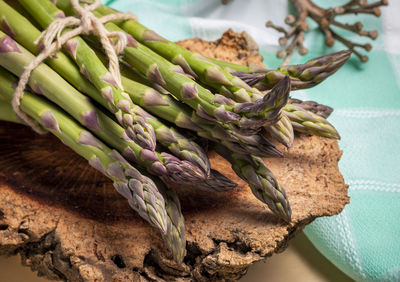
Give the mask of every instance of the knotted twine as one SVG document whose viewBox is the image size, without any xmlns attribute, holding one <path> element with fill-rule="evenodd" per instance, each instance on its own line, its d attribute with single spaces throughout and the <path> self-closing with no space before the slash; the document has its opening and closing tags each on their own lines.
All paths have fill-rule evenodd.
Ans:
<svg viewBox="0 0 400 282">
<path fill-rule="evenodd" d="M 70 39 L 81 34 L 88 34 L 92 33 L 99 38 L 103 48 L 109 60 L 108 69 L 120 88 L 123 89 L 121 79 L 118 56 L 125 48 L 127 44 L 127 38 L 125 32 L 116 31 L 110 32 L 105 28 L 104 24 L 110 21 L 121 20 L 138 20 L 133 14 L 127 13 L 119 13 L 111 14 L 98 18 L 91 12 L 101 5 L 100 0 L 94 0 L 92 4 L 83 6 L 79 5 L 79 0 L 71 0 L 72 7 L 79 16 L 79 18 L 70 16 L 53 21 L 41 34 L 34 42 L 36 45 L 42 43 L 42 50 L 30 64 L 25 67 L 14 93 L 12 101 L 12 106 L 14 111 L 19 118 L 28 125 L 36 132 L 40 134 L 46 133 L 36 121 L 31 118 L 20 109 L 20 102 L 24 95 L 24 90 L 29 80 L 32 71 L 46 59 L 51 56 L 60 49 Z M 62 35 L 63 29 L 75 27 Z M 116 38 L 116 43 L 112 42 L 112 38 Z"/>
</svg>

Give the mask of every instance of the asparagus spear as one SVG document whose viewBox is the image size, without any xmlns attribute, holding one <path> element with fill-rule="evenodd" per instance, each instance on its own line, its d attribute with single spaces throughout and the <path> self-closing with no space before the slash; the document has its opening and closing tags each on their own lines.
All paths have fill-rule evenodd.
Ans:
<svg viewBox="0 0 400 282">
<path fill-rule="evenodd" d="M 128 21 L 119 21 L 118 25 L 140 42 L 170 61 L 181 66 L 187 73 L 197 78 L 202 82 L 219 90 L 220 94 L 226 94 L 226 88 L 230 91 L 234 100 L 239 102 L 248 101 L 254 91 L 258 97 L 259 92 L 245 85 L 247 84 L 251 86 L 255 84 L 256 88 L 262 90 L 269 89 L 275 85 L 284 75 L 289 75 L 291 79 L 291 85 L 293 90 L 313 87 L 318 84 L 338 70 L 348 59 L 351 55 L 351 51 L 347 50 L 312 59 L 304 64 L 298 65 L 282 66 L 276 70 L 268 70 L 256 65 L 243 66 L 216 59 L 208 58 L 202 56 L 191 52 L 175 43 L 164 38 L 155 32 L 142 25 L 136 21 L 130 20 Z M 97 10 L 100 14 L 105 15 L 118 12 L 111 8 L 106 6 L 100 6 Z M 58 0 L 57 5 L 65 7 L 66 0 Z M 241 80 L 235 80 L 236 75 Z M 243 90 L 248 91 L 246 96 Z M 249 76 L 248 73 L 254 73 Z"/>
<path fill-rule="evenodd" d="M 327 77 L 335 72 L 347 61 L 351 54 L 351 51 L 342 51 L 336 53 L 313 59 L 302 65 L 283 66 L 277 71 L 270 71 L 262 75 L 264 79 L 255 83 L 256 87 L 262 90 L 269 89 L 274 86 L 285 77 L 290 74 L 291 79 L 290 83 L 297 89 L 311 87 L 321 82 Z M 147 33 L 155 37 L 147 40 L 145 44 L 151 48 L 155 49 L 159 52 L 177 55 L 177 53 L 172 52 L 167 48 L 175 44 L 166 40 L 134 21 L 131 20 L 122 22 L 122 27 L 137 39 L 142 42 Z M 275 120 L 271 122 L 271 126 L 266 128 L 277 140 L 290 147 L 293 140 L 293 130 L 286 120 L 280 121 L 278 125 L 274 126 L 279 119 L 278 110 L 275 116 Z M 307 132 L 319 135 L 329 137 L 329 134 L 324 133 L 320 134 L 318 129 L 310 130 Z M 190 52 L 176 44 L 175 50 L 187 51 L 188 56 L 184 56 L 185 59 L 189 58 Z M 111 12 L 107 7 L 102 7 L 104 14 Z M 172 53 L 167 53 L 167 51 L 161 51 L 163 45 L 164 50 L 168 50 Z M 308 123 L 306 122 L 303 127 L 303 133 Z M 332 126 L 331 132 L 336 131 Z M 238 97 L 233 97 L 237 102 Z M 170 57 L 166 57 L 173 61 Z M 335 136 L 334 133 L 331 137 Z M 106 12 L 103 10 L 109 10 Z"/>
<path fill-rule="evenodd" d="M 288 117 L 283 113 L 280 120 L 275 124 L 269 127 L 265 127 L 264 131 L 261 133 L 268 133 L 275 139 L 284 145 L 288 148 L 289 148 L 293 145 L 294 137 L 293 127 Z"/>
<path fill-rule="evenodd" d="M 168 91 L 159 86 L 152 83 L 122 64 L 121 68 L 122 78 L 122 83 L 126 91 L 130 96 L 134 103 L 142 106 L 150 112 L 183 128 L 196 131 L 199 136 L 218 142 L 223 142 L 225 146 L 236 152 L 245 153 L 251 153 L 258 156 L 269 157 L 282 157 L 282 153 L 270 142 L 265 137 L 256 135 L 246 136 L 240 134 L 239 132 L 228 130 L 219 125 L 199 117 L 188 107 L 170 96 Z M 149 103 L 149 97 L 145 97 L 151 93 L 157 103 L 153 102 Z M 149 86 L 151 85 L 161 91 L 159 93 Z M 99 54 L 100 58 L 105 56 Z M 155 127 L 156 131 L 157 134 L 157 127 Z M 159 140 L 158 134 L 157 139 Z"/>
<path fill-rule="evenodd" d="M 178 64 L 189 74 L 199 78 L 200 81 L 213 87 L 219 89 L 217 85 L 224 87 L 225 91 L 219 92 L 226 95 L 226 89 L 233 90 L 230 87 L 222 82 L 232 82 L 231 78 L 227 76 L 225 71 L 218 72 L 218 76 L 225 78 L 217 83 L 209 80 L 207 69 L 213 69 L 213 74 L 221 69 L 200 55 L 194 54 L 182 47 L 164 38 L 135 21 L 129 20 L 127 21 L 121 21 L 121 27 L 136 39 L 172 62 Z M 286 75 L 290 75 L 290 82 L 294 89 L 299 89 L 308 88 L 316 85 L 335 72 L 347 61 L 352 52 L 347 50 L 316 58 L 309 61 L 302 65 L 282 66 L 276 71 L 268 71 L 263 74 L 253 74 L 234 72 L 233 74 L 238 76 L 248 83 L 261 90 L 267 90 L 276 85 Z M 277 140 L 290 147 L 293 141 L 293 130 L 289 124 L 287 119 L 281 121 L 276 125 L 279 115 L 275 114 L 276 118 L 266 130 L 270 132 Z M 240 95 L 235 95 L 236 91 L 231 91 L 230 97 L 239 102 L 244 101 L 243 97 L 247 94 L 242 91 Z M 97 9 L 102 15 L 116 13 L 113 9 L 103 6 Z M 252 97 L 251 93 L 247 92 L 253 100 L 258 96 Z M 324 133 L 323 136 L 328 136 Z"/>
<path fill-rule="evenodd" d="M 239 77 L 248 84 L 262 91 L 269 89 L 272 87 L 286 75 L 290 75 L 292 90 L 295 90 L 309 88 L 315 86 L 337 71 L 349 58 L 352 52 L 351 50 L 346 50 L 315 58 L 303 64 L 297 65 L 287 65 L 281 66 L 276 70 L 268 70 L 263 73 L 251 73 L 236 71 L 231 73 Z"/>
<path fill-rule="evenodd" d="M 260 146 L 258 150 L 255 148 L 249 149 L 251 150 L 260 151 L 254 154 L 261 156 L 271 156 L 271 149 L 277 153 L 276 156 L 281 155 L 268 140 L 264 140 L 256 135 L 243 135 L 236 131 L 228 130 L 205 119 L 201 118 L 189 108 L 175 99 L 171 98 L 168 91 L 161 86 L 153 84 L 145 78 L 136 73 L 131 69 L 129 69 L 123 65 L 121 69 L 122 77 L 122 82 L 127 92 L 135 103 L 142 106 L 147 110 L 166 120 L 172 122 L 181 127 L 191 130 L 196 131 L 204 137 L 211 136 L 215 139 L 223 139 L 236 142 L 242 142 L 243 146 L 253 145 Z M 158 104 L 150 105 L 144 101 L 146 91 L 153 91 L 149 85 L 151 85 L 160 90 L 157 100 L 161 97 L 162 100 Z M 269 152 L 267 155 L 263 155 L 262 151 Z M 140 84 L 136 82 L 140 80 Z"/>
<path fill-rule="evenodd" d="M 179 100 L 189 105 L 195 110 L 196 114 L 203 118 L 218 121 L 226 128 L 238 131 L 245 135 L 249 135 L 253 134 L 259 130 L 262 125 L 274 123 L 281 108 L 287 102 L 287 98 L 290 90 L 288 86 L 289 82 L 285 81 L 284 87 L 277 88 L 270 95 L 258 100 L 254 102 L 237 103 L 220 95 L 214 95 L 204 88 L 194 82 L 189 78 L 181 73 L 175 66 L 161 58 L 154 64 L 154 55 L 147 57 L 147 65 L 157 66 L 163 79 L 160 83 Z M 129 47 L 125 49 L 124 59 L 143 74 L 147 73 L 146 68 L 142 67 L 142 62 L 137 59 L 141 57 L 139 48 Z M 234 126 L 225 125 L 233 122 Z M 106 25 L 108 28 L 112 25 L 111 23 Z"/>
<path fill-rule="evenodd" d="M 300 106 L 306 110 L 307 110 L 324 118 L 328 118 L 333 111 L 333 108 L 330 107 L 325 105 L 320 104 L 314 101 L 304 101 L 297 99 L 291 98 L 289 102 L 291 104 L 295 104 Z"/>
<path fill-rule="evenodd" d="M 25 93 L 21 103 L 21 109 L 47 130 L 53 134 L 80 155 L 89 161 L 89 164 L 101 172 L 108 177 L 114 182 L 114 186 L 120 194 L 126 198 L 131 207 L 139 213 L 141 217 L 157 228 L 164 234 L 167 230 L 167 222 L 168 218 L 165 209 L 165 202 L 152 180 L 144 176 L 127 162 L 118 152 L 109 148 L 85 129 L 80 126 L 73 120 L 60 110 L 36 95 Z M 4 69 L 0 68 L 0 94 L 4 99 L 11 101 L 14 90 L 12 87 L 13 76 L 7 73 Z"/>
<path fill-rule="evenodd" d="M 157 87 L 160 91 L 157 96 L 158 103 L 146 103 L 146 93 L 155 91 L 148 85 L 152 85 L 152 83 L 130 69 L 122 65 L 121 71 L 122 75 L 122 82 L 127 92 L 135 103 L 142 106 L 150 112 L 183 128 L 196 131 L 198 135 L 213 141 L 222 143 L 233 151 L 244 154 L 249 153 L 263 157 L 283 157 L 282 153 L 266 138 L 262 135 L 257 135 L 245 136 L 236 131 L 227 130 L 221 126 L 210 122 L 197 116 L 192 110 L 169 95 L 169 92 L 161 87 Z M 139 83 L 133 80 L 141 81 Z"/>
<path fill-rule="evenodd" d="M 284 108 L 284 112 L 290 120 L 294 130 L 298 132 L 306 133 L 331 138 L 340 139 L 340 135 L 336 130 L 326 119 L 311 112 L 306 110 L 300 106 L 293 104 L 287 104 Z"/>
<path fill-rule="evenodd" d="M 107 102 L 108 107 L 115 115 L 118 121 L 126 130 L 127 135 L 144 148 L 154 151 L 156 144 L 156 138 L 152 126 L 142 117 L 134 112 L 132 102 L 126 94 L 122 91 L 121 87 L 108 70 L 97 57 L 91 48 L 78 36 L 67 41 L 64 48 L 78 65 L 81 72 L 88 76 L 88 78 L 100 92 L 102 96 Z M 43 28 L 47 28 L 54 20 L 64 16 L 62 12 L 57 9 L 50 1 L 42 0 L 35 1 L 25 0 L 18 1 L 33 17 Z M 65 29 L 63 33 L 68 32 L 70 29 Z"/>
<path fill-rule="evenodd" d="M 259 98 L 261 94 L 257 89 L 253 89 L 239 78 L 227 72 L 220 67 L 199 54 L 195 54 L 173 42 L 169 41 L 158 34 L 142 25 L 138 21 L 120 21 L 119 26 L 137 40 L 168 60 L 175 64 L 180 65 L 186 73 L 191 75 L 203 83 L 212 87 L 218 90 L 220 94 L 229 96 L 238 102 L 250 102 L 253 93 Z M 96 10 L 103 15 L 111 14 L 118 12 L 110 8 L 105 6 L 101 6 Z"/>
<path fill-rule="evenodd" d="M 216 152 L 232 163 L 232 168 L 236 173 L 240 177 L 244 180 L 249 183 L 251 190 L 257 199 L 268 205 L 272 212 L 286 221 L 291 222 L 291 208 L 284 189 L 280 186 L 272 172 L 267 168 L 264 162 L 261 158 L 248 154 L 242 154 L 234 153 L 219 145 L 215 145 Z"/>
<path fill-rule="evenodd" d="M 176 124 L 181 127 L 194 130 L 199 129 L 188 115 L 183 114 L 183 105 L 178 103 L 175 99 L 166 99 L 167 95 L 163 95 L 164 102 L 160 100 L 158 95 L 153 89 L 145 88 L 139 84 L 127 85 L 126 80 L 122 79 L 125 88 L 135 103 L 139 103 L 153 113 Z M 24 43 L 32 50 L 36 49 L 32 43 L 39 33 L 29 22 L 9 7 L 0 1 L 0 15 L 9 28 L 17 39 Z M 193 155 L 200 148 L 189 150 L 192 146 L 190 141 L 179 138 L 178 144 L 170 141 L 177 138 L 167 138 L 175 134 L 173 131 L 167 132 L 167 128 L 163 127 L 153 119 L 146 119 L 152 124 L 155 129 L 157 138 L 161 143 L 183 159 L 190 161 L 202 159 L 202 164 L 207 164 L 207 159 L 202 157 L 204 154 Z M 50 65 L 82 91 L 87 93 L 93 98 L 99 98 L 97 90 L 89 83 L 84 79 L 80 78 L 80 74 L 74 68 L 71 61 L 60 52 L 58 52 L 56 57 L 47 59 L 48 64 Z M 231 135 L 236 135 L 228 142 L 244 142 L 244 144 L 227 144 L 231 148 L 238 148 L 242 152 L 248 151 L 261 156 L 268 156 L 272 155 L 281 156 L 281 153 L 268 141 L 256 136 L 248 137 L 241 136 L 233 131 Z M 209 130 L 214 137 L 221 136 L 226 139 L 226 134 L 221 134 L 225 131 L 218 125 L 210 125 L 204 124 L 202 130 Z M 177 154 L 178 147 L 183 153 Z M 96 100 L 100 103 L 104 100 L 100 98 Z M 227 187 L 232 187 L 232 183 L 226 186 Z M 136 95 L 135 98 L 131 94 Z M 204 168 L 204 165 L 199 166 Z"/>
<path fill-rule="evenodd" d="M 151 219 L 150 223 L 157 219 L 156 224 L 160 229 L 161 223 L 165 234 L 162 234 L 168 248 L 177 262 L 182 262 L 184 256 L 186 252 L 186 243 L 184 221 L 180 206 L 179 200 L 174 192 L 168 189 L 158 180 L 154 178 L 152 179 L 142 175 L 135 169 L 128 164 L 114 151 L 107 148 L 87 132 L 82 129 L 69 117 L 55 107 L 44 101 L 39 96 L 26 93 L 22 101 L 21 107 L 25 110 L 29 108 L 39 113 L 41 120 L 43 126 L 51 126 L 50 133 L 53 128 L 59 129 L 59 133 L 65 135 L 64 126 L 73 126 L 68 129 L 78 132 L 83 132 L 79 136 L 90 137 L 89 141 L 94 140 L 93 144 L 79 144 L 78 146 L 86 145 L 91 149 L 94 143 L 96 150 L 98 145 L 102 145 L 102 151 L 107 157 L 111 157 L 113 161 L 117 157 L 117 161 L 122 161 L 127 170 L 127 183 L 114 184 L 119 192 L 124 196 L 128 198 L 130 205 L 140 213 L 147 220 Z M 0 67 L 0 120 L 9 121 L 19 123 L 15 115 L 10 103 L 14 90 L 12 87 L 16 78 Z M 165 203 L 165 214 L 156 214 L 162 207 L 161 203 Z M 143 204 L 148 209 L 149 217 L 143 209 Z M 158 222 L 161 215 L 164 217 L 165 221 Z M 140 181 L 144 182 L 141 190 Z M 113 163 L 110 170 L 115 169 Z M 157 188 L 151 181 L 155 181 Z M 50 113 L 56 118 L 53 120 Z"/>
<path fill-rule="evenodd" d="M 64 109 L 72 115 L 82 124 L 88 128 L 95 131 L 100 131 L 100 121 L 92 105 L 87 99 L 68 84 L 51 69 L 42 63 L 33 71 L 29 81 L 29 85 L 37 94 L 41 94 L 46 96 L 54 102 L 61 105 L 63 109 Z M 0 65 L 8 70 L 18 76 L 22 74 L 25 66 L 27 66 L 34 58 L 34 56 L 21 46 L 15 42 L 12 38 L 0 31 Z"/>
<path fill-rule="evenodd" d="M 37 45 L 33 42 L 40 36 L 41 32 L 26 18 L 2 0 L 0 0 L 0 16 L 1 22 L 0 29 L 31 52 L 36 55 L 40 52 L 40 45 Z M 90 83 L 87 80 L 80 72 L 73 61 L 62 52 L 56 52 L 55 55 L 46 59 L 46 63 L 65 78 L 68 82 L 75 81 L 74 86 L 80 91 L 90 95 L 91 96 L 97 96 L 99 91 Z M 84 85 L 87 87 L 84 92 L 80 85 Z"/>
<path fill-rule="evenodd" d="M 186 240 L 184 218 L 181 211 L 181 207 L 179 199 L 175 192 L 171 189 L 166 188 L 161 182 L 154 180 L 156 184 L 164 198 L 167 215 L 168 216 L 166 233 L 163 238 L 175 261 L 181 264 L 186 254 Z"/>
<path fill-rule="evenodd" d="M 324 56 L 311 60 L 305 64 L 292 66 L 285 66 L 279 69 L 279 71 L 272 71 L 274 75 L 282 78 L 281 72 L 292 75 L 292 84 L 296 87 L 303 87 L 304 82 L 306 81 L 309 87 L 318 83 L 331 74 L 332 74 L 345 63 L 352 52 L 346 51 L 340 52 Z M 72 13 L 70 3 L 65 0 L 59 0 L 56 4 L 68 13 Z M 100 7 L 98 10 L 105 14 L 115 11 L 111 10 L 106 7 Z M 278 110 L 275 114 L 275 120 L 270 123 L 274 124 L 278 119 Z M 274 86 L 280 79 L 269 84 Z M 272 74 L 269 81 L 272 81 L 274 76 Z M 135 21 L 126 21 L 133 24 Z M 328 137 L 325 133 L 321 135 Z M 142 27 L 141 31 L 146 32 Z M 311 134 L 311 129 L 307 131 Z M 113 26 L 111 29 L 116 30 Z"/>
<path fill-rule="evenodd" d="M 166 220 L 165 224 L 162 236 L 177 263 L 181 263 L 186 252 L 186 244 L 184 220 L 181 210 L 179 200 L 174 191 L 166 188 L 161 182 L 142 175 L 135 169 L 128 164 L 122 163 L 127 167 L 126 171 L 127 179 L 126 183 L 118 184 L 115 181 L 115 186 L 122 195 L 128 199 L 130 205 L 136 210 L 148 221 L 154 226 L 154 213 L 163 207 L 159 205 L 164 201 L 165 209 L 165 214 L 163 214 Z M 0 120 L 9 121 L 18 123 L 10 103 L 6 103 L 3 101 L 0 102 Z M 35 99 L 38 97 L 26 97 L 28 105 L 32 107 L 38 104 L 45 110 L 44 114 L 49 113 L 48 103 Z M 78 131 L 80 127 L 69 118 L 61 112 L 59 112 L 62 118 L 58 118 L 57 121 L 67 126 L 65 120 L 69 121 L 77 127 L 72 129 Z M 118 157 L 117 161 L 122 161 L 121 156 L 118 156 L 115 151 L 107 149 L 111 151 L 111 157 L 113 161 Z M 151 218 L 146 214 L 147 210 L 142 212 L 143 204 L 149 211 Z M 0 98 L 4 89 L 3 90 L 4 83 L 0 83 Z M 140 181 L 144 182 L 142 191 L 140 190 L 142 185 Z M 157 210 L 153 209 L 152 205 L 156 205 Z M 60 131 L 63 131 L 63 127 L 60 125 Z M 157 186 L 155 186 L 151 181 L 152 179 Z M 159 220 L 159 214 L 158 216 L 155 220 Z M 0 68 L 0 73 L 3 71 Z M 54 114 L 54 111 L 49 111 Z"/>
<path fill-rule="evenodd" d="M 122 72 L 125 76 L 122 77 L 122 82 L 126 91 L 130 96 L 134 103 L 141 105 L 149 111 L 168 121 L 173 123 L 180 127 L 194 131 L 200 136 L 218 143 L 222 143 L 233 151 L 245 154 L 250 153 L 258 156 L 269 157 L 283 157 L 282 153 L 267 139 L 261 135 L 243 136 L 236 132 L 228 131 L 222 127 L 199 117 L 189 108 L 175 100 L 170 96 L 168 91 L 163 93 L 157 91 L 159 103 L 155 105 L 146 103 L 146 93 L 155 90 L 150 87 L 143 84 L 151 84 L 150 82 L 129 70 L 122 68 Z M 136 80 L 141 80 L 141 84 L 126 77 L 131 77 Z"/>
<path fill-rule="evenodd" d="M 236 130 L 243 130 L 242 133 L 251 135 L 259 130 L 261 126 L 272 123 L 276 120 L 276 116 L 282 106 L 286 103 L 289 90 L 288 87 L 272 92 L 270 96 L 252 102 L 242 103 L 236 103 L 229 99 L 222 99 L 218 96 L 214 95 L 208 90 L 196 83 L 184 73 L 182 68 L 173 64 L 141 44 L 137 43 L 127 47 L 124 52 L 124 60 L 134 67 L 139 72 L 150 80 L 161 85 L 169 91 L 179 100 L 187 104 L 195 110 L 198 115 L 218 122 L 224 125 L 232 127 L 236 127 Z M 110 31 L 123 31 L 112 23 L 108 23 L 104 26 Z M 97 17 L 101 15 L 98 13 L 94 12 Z M 69 13 L 67 7 L 65 12 Z M 68 8 L 69 3 L 65 3 Z M 131 36 L 130 40 L 135 40 Z"/>
<path fill-rule="evenodd" d="M 200 147 L 192 141 L 179 134 L 172 128 L 162 123 L 155 118 L 145 113 L 138 107 L 134 105 L 135 111 L 139 111 L 142 116 L 147 117 L 147 121 L 152 125 L 155 130 L 157 140 L 164 146 L 170 149 L 175 155 L 183 160 L 191 162 L 199 167 L 208 175 L 210 170 L 208 158 Z M 33 43 L 40 33 L 30 22 L 1 0 L 0 2 L 0 16 L 3 24 L 0 26 L 11 35 L 17 41 L 21 43 L 32 52 L 38 54 L 38 47 Z M 93 98 L 104 107 L 107 107 L 107 102 L 99 95 L 99 91 L 85 78 L 81 74 L 73 62 L 61 52 L 57 52 L 55 56 L 47 59 L 47 64 L 49 65 L 78 89 Z M 150 89 L 146 88 L 146 92 L 143 93 L 143 101 L 149 105 L 153 106 L 157 111 L 158 107 L 156 105 L 161 102 L 156 93 Z M 140 88 L 140 83 L 134 86 Z M 160 107 L 166 108 L 162 104 Z"/>
<path fill-rule="evenodd" d="M 21 123 L 15 114 L 15 113 L 12 108 L 11 105 L 5 103 L 0 94 L 0 120 L 5 121 L 16 123 Z"/>
<path fill-rule="evenodd" d="M 165 153 L 159 154 L 141 147 L 125 135 L 123 129 L 103 112 L 99 110 L 83 95 L 78 92 L 53 71 L 45 65 L 41 64 L 32 73 L 29 81 L 29 85 L 40 94 L 44 95 L 65 110 L 74 117 L 84 126 L 88 128 L 101 138 L 125 155 L 129 157 L 130 160 L 135 161 L 146 167 L 151 173 L 162 176 L 169 181 L 188 184 L 205 180 L 208 177 L 202 169 L 190 162 L 186 161 L 181 161 L 172 155 Z M 29 52 L 24 49 L 4 33 L 0 32 L 0 65 L 17 75 L 21 74 L 25 65 L 29 64 L 33 57 Z"/>
<path fill-rule="evenodd" d="M 194 131 L 200 136 L 217 142 L 221 142 L 232 150 L 236 152 L 244 153 L 248 152 L 260 156 L 269 157 L 273 156 L 281 158 L 282 154 L 271 142 L 261 136 L 257 135 L 245 136 L 231 130 L 227 130 L 221 126 L 199 117 L 189 108 L 185 105 L 178 102 L 169 95 L 158 92 L 148 86 L 136 82 L 122 76 L 122 82 L 126 91 L 135 103 L 142 106 L 152 113 L 175 124 L 180 127 Z M 148 103 L 147 93 L 154 93 L 151 95 L 157 96 L 158 103 Z"/>
<path fill-rule="evenodd" d="M 282 157 L 282 153 L 267 139 L 260 135 L 243 136 L 239 133 L 228 130 L 219 125 L 198 117 L 190 108 L 176 100 L 166 93 L 157 92 L 152 88 L 143 84 L 138 83 L 124 76 L 122 76 L 122 82 L 127 92 L 135 103 L 142 106 L 150 112 L 183 128 L 191 130 L 196 132 L 198 136 L 206 138 L 213 141 L 222 143 L 227 147 L 236 152 L 245 153 L 251 153 L 258 156 L 269 157 Z M 147 92 L 157 93 L 159 102 L 158 104 L 150 104 L 146 102 L 146 94 Z M 122 69 L 122 74 L 141 80 L 143 83 L 150 84 L 144 79 Z"/>
<path fill-rule="evenodd" d="M 286 120 L 281 120 L 277 126 L 276 124 L 282 115 L 277 114 L 274 121 L 271 127 L 266 126 L 265 130 L 270 132 L 278 141 L 289 147 L 291 146 L 294 138 L 293 134 L 293 130 Z M 303 115 L 303 125 L 301 129 L 297 123 L 296 126 L 297 130 L 300 131 L 305 132 L 305 127 L 310 128 L 306 131 L 311 134 L 323 136 L 333 138 L 338 138 L 336 130 L 326 121 L 323 123 L 329 125 L 329 132 L 332 134 L 328 134 L 325 132 L 319 132 L 322 130 L 315 127 L 311 130 L 310 126 L 314 125 L 313 124 L 313 119 L 307 120 L 305 118 L 311 115 Z M 235 152 L 244 153 L 243 151 L 239 150 L 241 146 L 234 146 L 237 144 L 231 144 L 225 143 L 224 145 L 228 147 Z M 280 81 L 276 84 L 274 86 L 270 93 L 265 96 L 267 97 L 271 94 L 272 90 L 280 87 L 284 83 L 286 84 L 288 79 L 286 75 L 286 77 Z M 265 153 L 260 153 L 252 150 L 247 152 L 260 156 L 275 155 L 280 155 L 271 152 Z M 209 130 L 206 132 L 202 132 L 198 135 L 216 141 L 212 137 Z M 271 148 L 271 142 L 267 142 L 263 144 L 265 144 L 267 148 Z M 343 51 L 344 54 L 348 51 Z M 286 114 L 285 110 L 283 113 Z M 349 58 L 347 56 L 346 60 Z M 280 112 L 280 110 L 277 111 Z"/>
<path fill-rule="evenodd" d="M 219 66 L 225 70 L 230 73 L 236 72 L 255 73 L 263 73 L 268 71 L 267 69 L 255 64 L 243 65 L 233 63 L 215 58 L 207 57 L 208 60 Z"/>
</svg>

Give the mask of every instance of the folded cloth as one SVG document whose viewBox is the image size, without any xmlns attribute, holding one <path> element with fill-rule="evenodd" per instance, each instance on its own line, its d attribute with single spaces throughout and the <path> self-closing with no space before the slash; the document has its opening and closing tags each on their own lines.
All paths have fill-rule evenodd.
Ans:
<svg viewBox="0 0 400 282">
<path fill-rule="evenodd" d="M 375 42 L 367 64 L 362 64 L 355 56 L 339 72 L 317 87 L 307 90 L 292 92 L 293 97 L 308 100 L 314 100 L 332 107 L 336 110 L 329 119 L 341 133 L 340 146 L 344 153 L 339 165 L 346 182 L 350 184 L 349 193 L 352 201 L 339 216 L 320 218 L 306 228 L 305 232 L 316 248 L 345 273 L 355 280 L 382 281 L 400 281 L 400 97 L 400 18 L 397 14 L 400 10 L 400 1 L 391 0 L 389 7 L 382 9 L 383 15 L 379 20 L 370 15 L 355 15 L 342 16 L 341 21 L 350 23 L 361 20 L 367 30 L 377 29 L 380 35 Z M 237 32 L 245 31 L 253 37 L 259 45 L 265 64 L 271 68 L 277 67 L 281 61 L 276 58 L 275 54 L 279 47 L 277 43 L 280 35 L 275 31 L 264 27 L 266 19 L 281 25 L 288 12 L 288 1 L 264 0 L 230 0 L 228 5 L 221 5 L 221 0 L 110 0 L 106 3 L 121 11 L 130 11 L 137 15 L 142 23 L 171 40 L 180 40 L 192 37 L 199 37 L 206 40 L 214 40 L 220 37 L 224 31 L 230 28 Z M 310 21 L 310 30 L 307 34 L 305 43 L 310 52 L 305 58 L 294 54 L 291 63 L 300 63 L 317 56 L 345 49 L 342 44 L 336 42 L 332 49 L 325 46 L 322 33 L 316 30 L 316 26 Z M 363 42 L 368 40 L 345 31 L 345 36 L 350 39 Z M 333 1 L 316 1 L 320 5 L 333 4 Z"/>
</svg>

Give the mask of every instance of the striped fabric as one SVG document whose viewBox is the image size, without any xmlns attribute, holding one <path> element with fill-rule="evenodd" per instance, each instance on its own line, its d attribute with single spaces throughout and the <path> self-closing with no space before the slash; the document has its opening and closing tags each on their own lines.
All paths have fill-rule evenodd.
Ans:
<svg viewBox="0 0 400 282">
<path fill-rule="evenodd" d="M 342 16 L 342 21 L 353 22 L 361 19 L 366 29 L 376 29 L 381 33 L 369 55 L 370 61 L 366 64 L 360 64 L 355 56 L 339 72 L 322 84 L 312 89 L 293 92 L 294 97 L 307 100 L 313 100 L 332 106 L 335 110 L 330 119 L 341 134 L 340 146 L 344 153 L 339 165 L 341 171 L 350 187 L 351 202 L 340 215 L 318 219 L 304 231 L 319 251 L 353 279 L 361 281 L 400 281 L 400 104 L 400 0 L 391 0 L 389 8 L 383 8 L 383 16 L 379 19 L 366 15 L 352 16 Z M 179 40 L 191 37 L 198 37 L 208 40 L 216 40 L 228 27 L 237 32 L 246 31 L 256 40 L 265 59 L 264 63 L 271 68 L 277 67 L 280 62 L 275 56 L 279 34 L 273 30 L 263 27 L 267 18 L 277 24 L 282 24 L 288 10 L 288 1 L 264 0 L 231 0 L 227 6 L 221 5 L 220 0 L 110 0 L 106 3 L 122 11 L 130 11 L 137 15 L 142 23 L 172 40 Z M 341 50 L 345 47 L 338 42 L 331 48 L 324 47 L 322 34 L 314 30 L 316 26 L 310 23 L 311 31 L 307 34 L 306 45 L 309 49 L 309 54 L 303 58 L 295 54 L 291 62 L 300 63 L 322 54 Z M 318 0 L 316 4 L 340 4 L 347 1 L 326 1 Z M 360 41 L 365 39 L 345 32 L 346 37 Z"/>
</svg>

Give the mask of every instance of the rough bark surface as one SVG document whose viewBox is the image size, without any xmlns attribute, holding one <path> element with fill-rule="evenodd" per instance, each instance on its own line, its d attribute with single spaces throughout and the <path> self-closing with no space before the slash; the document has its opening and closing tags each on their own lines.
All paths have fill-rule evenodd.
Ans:
<svg viewBox="0 0 400 282">
<path fill-rule="evenodd" d="M 287 192 L 293 211 L 293 222 L 289 225 L 276 218 L 266 207 L 253 197 L 248 186 L 235 175 L 227 162 L 211 151 L 210 156 L 213 167 L 240 184 L 235 190 L 225 193 L 200 193 L 177 187 L 181 200 L 186 223 L 188 253 L 182 266 L 173 262 L 159 235 L 132 211 L 125 200 L 117 194 L 108 180 L 88 166 L 86 162 L 51 136 L 39 136 L 23 127 L 0 122 L 0 255 L 21 254 L 23 264 L 29 266 L 41 276 L 57 280 L 82 281 L 139 281 L 236 280 L 245 274 L 249 265 L 284 250 L 292 237 L 317 217 L 338 214 L 348 202 L 347 187 L 337 165 L 341 155 L 337 141 L 318 137 L 298 136 L 289 152 L 281 146 L 286 158 L 265 160 Z M 198 39 L 188 40 L 180 43 L 208 56 L 213 55 L 236 62 L 261 62 L 261 58 L 248 43 L 246 36 L 229 31 L 218 42 L 205 42 Z"/>
<path fill-rule="evenodd" d="M 245 65 L 251 64 L 255 64 L 263 66 L 262 62 L 263 58 L 258 52 L 258 46 L 254 39 L 245 32 L 237 33 L 233 32 L 233 30 L 229 29 L 223 35 L 220 39 L 212 42 L 196 38 L 180 41 L 177 43 L 193 52 L 196 52 L 208 57 L 221 59 L 227 61 Z"/>
</svg>

